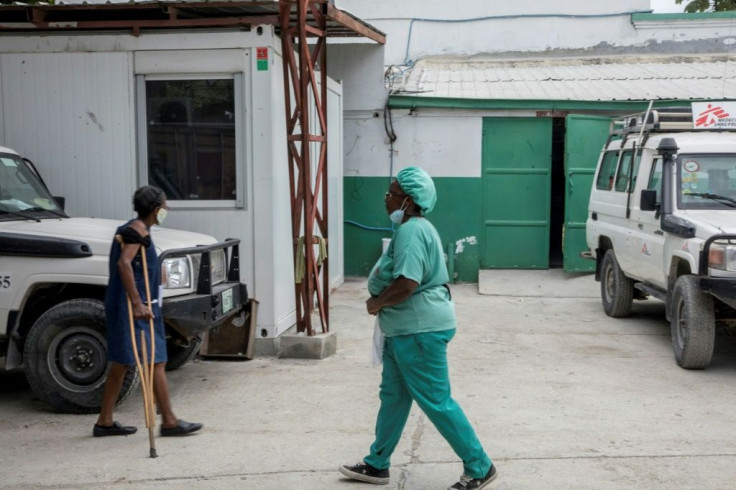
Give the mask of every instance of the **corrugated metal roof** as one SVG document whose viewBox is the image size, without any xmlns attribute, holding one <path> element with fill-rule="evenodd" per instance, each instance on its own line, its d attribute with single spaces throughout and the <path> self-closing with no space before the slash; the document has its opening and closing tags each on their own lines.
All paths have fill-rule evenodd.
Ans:
<svg viewBox="0 0 736 490">
<path fill-rule="evenodd" d="M 429 58 L 418 61 L 406 76 L 398 91 L 393 93 L 415 96 L 467 99 L 557 100 L 612 101 L 674 99 L 736 99 L 736 60 L 730 60 L 725 56 L 696 56 L 690 57 L 627 57 L 494 61 L 483 61 Z"/>
<path fill-rule="evenodd" d="M 72 31 L 134 28 L 139 29 L 215 27 L 240 27 L 261 24 L 274 24 L 279 34 L 282 26 L 280 20 L 281 7 L 288 3 L 290 14 L 289 21 L 292 25 L 298 22 L 297 5 L 294 1 L 286 2 L 282 0 L 156 0 L 120 1 L 116 0 L 105 3 L 39 3 L 31 5 L 20 2 L 0 5 L 0 32 L 47 31 Z M 325 32 L 326 37 L 352 37 L 365 36 L 381 44 L 385 43 L 385 34 L 364 21 L 336 7 L 332 1 L 324 8 Z M 307 23 L 315 23 L 316 12 L 311 9 L 306 9 Z"/>
</svg>

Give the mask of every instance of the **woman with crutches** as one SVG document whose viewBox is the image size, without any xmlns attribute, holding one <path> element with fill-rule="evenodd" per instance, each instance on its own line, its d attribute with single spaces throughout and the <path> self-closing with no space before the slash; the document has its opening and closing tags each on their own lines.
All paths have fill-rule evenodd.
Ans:
<svg viewBox="0 0 736 490">
<path fill-rule="evenodd" d="M 118 228 L 111 247 L 109 265 L 109 281 L 105 298 L 108 358 L 111 363 L 106 382 L 100 414 L 92 432 L 95 437 L 133 434 L 137 431 L 136 427 L 124 425 L 113 420 L 113 412 L 127 369 L 138 364 L 151 366 L 151 353 L 155 356 L 153 360 L 153 373 L 148 372 L 148 379 L 143 381 L 152 382 L 156 401 L 162 420 L 160 436 L 177 436 L 189 434 L 202 428 L 202 424 L 183 421 L 175 416 L 171 407 L 165 365 L 167 359 L 164 325 L 160 305 L 160 270 L 154 244 L 151 239 L 150 228 L 163 223 L 167 210 L 165 194 L 161 189 L 151 186 L 145 186 L 138 189 L 133 196 L 133 206 L 138 216 Z M 144 390 L 146 413 L 156 413 L 151 409 L 153 401 Z M 134 331 L 136 343 L 132 341 L 131 330 Z"/>
</svg>

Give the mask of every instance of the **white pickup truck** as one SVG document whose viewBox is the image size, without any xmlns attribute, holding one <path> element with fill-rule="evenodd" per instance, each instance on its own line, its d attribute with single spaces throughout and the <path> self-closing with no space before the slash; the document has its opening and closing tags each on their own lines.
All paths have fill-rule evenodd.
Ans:
<svg viewBox="0 0 736 490">
<path fill-rule="evenodd" d="M 603 308 L 610 317 L 624 317 L 630 314 L 633 300 L 652 296 L 666 302 L 666 315 L 671 324 L 672 345 L 677 363 L 683 368 L 702 369 L 711 364 L 717 327 L 730 328 L 736 324 L 736 131 L 736 103 L 693 103 L 691 107 L 662 108 L 613 120 L 610 137 L 602 150 L 591 191 L 586 229 L 588 256 L 596 260 L 596 279 L 600 281 Z"/>
<path fill-rule="evenodd" d="M 73 413 L 89 413 L 99 410 L 108 365 L 106 352 L 104 294 L 107 283 L 110 246 L 119 221 L 93 218 L 70 218 L 63 211 L 63 198 L 53 197 L 32 163 L 11 149 L 0 147 L 0 369 L 12 369 L 22 366 L 32 389 L 37 396 L 56 410 Z M 203 333 L 229 320 L 244 318 L 244 307 L 248 301 L 246 285 L 240 282 L 238 240 L 229 240 L 219 243 L 215 238 L 197 233 L 154 227 L 152 232 L 162 270 L 163 302 L 162 309 L 167 332 L 168 369 L 174 369 L 189 361 L 198 352 Z M 124 400 L 137 384 L 137 374 L 130 368 L 118 401 Z"/>
</svg>

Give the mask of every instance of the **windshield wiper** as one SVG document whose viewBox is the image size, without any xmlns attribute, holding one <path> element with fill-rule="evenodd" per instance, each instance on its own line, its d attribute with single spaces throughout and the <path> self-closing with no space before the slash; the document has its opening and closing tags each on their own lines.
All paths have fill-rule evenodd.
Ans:
<svg viewBox="0 0 736 490">
<path fill-rule="evenodd" d="M 34 207 L 22 210 L 22 212 L 48 212 L 62 218 L 67 218 L 68 216 L 63 213 L 60 212 L 52 209 L 47 209 L 39 207 Z"/>
<path fill-rule="evenodd" d="M 736 207 L 736 200 L 730 197 L 712 193 L 688 193 L 687 196 L 692 196 L 708 198 L 714 200 L 723 202 L 728 205 L 732 207 Z"/>
<path fill-rule="evenodd" d="M 39 222 L 41 221 L 38 217 L 29 216 L 17 211 L 13 211 L 1 208 L 0 209 L 0 213 L 3 213 L 18 217 L 25 219 L 31 219 L 37 221 L 35 222 Z"/>
</svg>

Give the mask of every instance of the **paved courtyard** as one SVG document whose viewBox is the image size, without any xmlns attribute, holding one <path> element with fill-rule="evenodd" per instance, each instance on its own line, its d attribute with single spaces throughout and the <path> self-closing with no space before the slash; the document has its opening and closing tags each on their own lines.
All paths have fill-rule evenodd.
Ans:
<svg viewBox="0 0 736 490">
<path fill-rule="evenodd" d="M 636 302 L 631 319 L 610 319 L 602 312 L 597 284 L 590 275 L 567 275 L 559 271 L 501 271 L 482 277 L 480 285 L 453 286 L 460 326 L 449 352 L 454 395 L 464 408 L 500 473 L 490 489 L 732 489 L 736 469 L 736 338 L 721 330 L 713 365 L 705 371 L 684 371 L 675 365 L 662 303 L 654 301 Z M 179 417 L 206 423 L 202 433 L 179 439 L 157 439 L 159 458 L 150 460 L 139 392 L 117 410 L 117 419 L 140 427 L 132 437 L 99 439 L 90 437 L 95 415 L 53 414 L 34 398 L 20 372 L 0 373 L 0 488 L 124 488 L 365 489 L 373 486 L 344 480 L 336 470 L 340 464 L 358 462 L 372 441 L 381 368 L 370 367 L 369 358 L 373 321 L 364 311 L 365 281 L 349 280 L 331 297 L 331 321 L 338 338 L 338 354 L 322 361 L 262 358 L 251 361 L 198 361 L 170 374 L 173 404 Z M 420 411 L 414 409 L 394 458 L 389 488 L 409 490 L 443 489 L 457 480 L 462 470 L 460 462 Z"/>
</svg>

